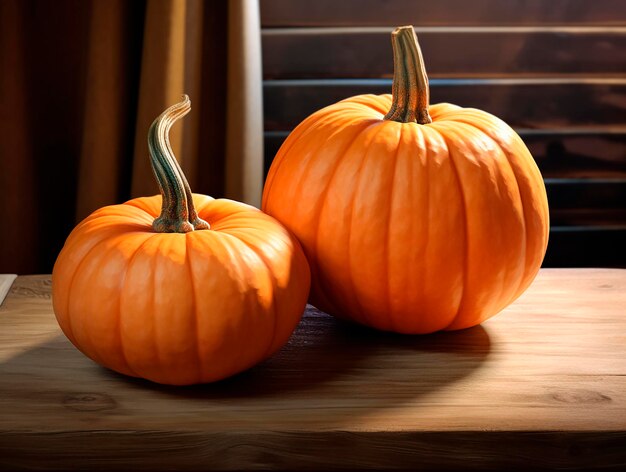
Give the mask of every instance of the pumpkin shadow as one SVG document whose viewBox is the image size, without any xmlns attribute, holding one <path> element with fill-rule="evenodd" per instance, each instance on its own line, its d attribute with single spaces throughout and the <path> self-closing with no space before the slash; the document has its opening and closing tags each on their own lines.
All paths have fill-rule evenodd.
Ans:
<svg viewBox="0 0 626 472">
<path fill-rule="evenodd" d="M 39 408 L 43 404 L 62 406 L 63 410 L 82 415 L 98 415 L 135 414 L 143 418 L 164 417 L 182 409 L 190 414 L 212 417 L 217 411 L 246 422 L 250 411 L 265 411 L 269 418 L 279 409 L 293 412 L 287 416 L 298 422 L 298 418 L 317 418 L 321 409 L 335 417 L 348 417 L 416 401 L 421 397 L 449 386 L 477 371 L 489 357 L 492 342 L 487 330 L 480 326 L 460 331 L 414 336 L 380 332 L 338 320 L 309 306 L 301 323 L 285 347 L 271 358 L 245 372 L 215 383 L 185 387 L 168 386 L 125 376 L 99 366 L 84 356 L 58 331 L 52 332 L 47 340 L 32 348 L 0 363 L 0 384 L 11 384 L 11 391 L 21 398 L 23 408 Z M 144 407 L 147 402 L 159 407 L 154 411 Z"/>
<path fill-rule="evenodd" d="M 159 385 L 141 379 L 129 378 L 107 370 L 109 374 L 143 389 L 157 390 L 167 396 L 219 401 L 283 397 L 288 394 L 322 402 L 366 396 L 372 396 L 372 402 L 366 402 L 368 406 L 376 407 L 375 391 L 388 390 L 390 394 L 384 395 L 387 406 L 411 400 L 465 377 L 480 367 L 489 356 L 491 343 L 487 330 L 481 326 L 455 332 L 441 332 L 428 335 L 405 335 L 382 332 L 334 318 L 308 305 L 302 321 L 284 348 L 268 360 L 242 373 L 216 383 L 183 387 Z"/>
</svg>

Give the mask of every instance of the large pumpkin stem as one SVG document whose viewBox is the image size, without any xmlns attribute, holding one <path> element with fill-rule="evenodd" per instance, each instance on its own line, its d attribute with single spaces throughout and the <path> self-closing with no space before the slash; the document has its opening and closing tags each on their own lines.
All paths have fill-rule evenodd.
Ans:
<svg viewBox="0 0 626 472">
<path fill-rule="evenodd" d="M 392 42 L 394 58 L 394 73 L 392 89 L 392 107 L 384 119 L 407 123 L 412 122 L 422 124 L 432 123 L 432 120 L 428 112 L 429 102 L 429 85 L 422 55 L 413 26 L 403 26 L 395 29 L 392 33 Z"/>
<path fill-rule="evenodd" d="M 182 233 L 209 228 L 209 224 L 198 217 L 193 202 L 192 193 L 188 182 L 173 153 L 169 140 L 169 132 L 174 122 L 188 113 L 192 107 L 188 96 L 184 95 L 183 101 L 165 110 L 152 124 L 148 133 L 148 144 L 152 168 L 158 183 L 162 197 L 162 208 L 160 216 L 153 221 L 153 229 L 157 232 L 173 232 Z"/>
</svg>

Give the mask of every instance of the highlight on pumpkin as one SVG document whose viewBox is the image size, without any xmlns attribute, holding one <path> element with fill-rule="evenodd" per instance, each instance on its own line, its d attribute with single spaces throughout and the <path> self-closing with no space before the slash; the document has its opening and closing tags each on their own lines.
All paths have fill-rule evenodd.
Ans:
<svg viewBox="0 0 626 472">
<path fill-rule="evenodd" d="M 531 154 L 517 133 L 500 119 L 484 111 L 445 103 L 430 104 L 426 70 L 415 32 L 411 26 L 398 27 L 391 35 L 394 66 L 392 94 L 355 96 L 323 108 L 308 117 L 290 133 L 273 160 L 265 183 L 262 208 L 296 234 L 306 253 L 312 270 L 311 303 L 325 312 L 382 330 L 414 334 L 467 328 L 481 323 L 517 299 L 532 282 L 540 268 L 547 247 L 549 227 L 548 204 L 543 179 Z"/>
<path fill-rule="evenodd" d="M 185 385 L 217 381 L 248 369 L 274 354 L 286 343 L 303 314 L 310 287 L 310 270 L 300 244 L 278 221 L 248 204 L 193 193 L 171 149 L 168 134 L 172 125 L 190 110 L 190 100 L 186 95 L 181 102 L 168 108 L 151 125 L 148 138 L 151 163 L 161 194 L 100 208 L 76 226 L 67 239 L 55 263 L 52 276 L 52 297 L 55 316 L 65 335 L 86 356 L 101 365 L 123 374 L 170 385 Z"/>
</svg>

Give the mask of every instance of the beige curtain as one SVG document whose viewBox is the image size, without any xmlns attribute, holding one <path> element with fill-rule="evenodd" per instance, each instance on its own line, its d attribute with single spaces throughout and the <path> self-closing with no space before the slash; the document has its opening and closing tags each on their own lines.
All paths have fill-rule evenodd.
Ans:
<svg viewBox="0 0 626 472">
<path fill-rule="evenodd" d="M 0 4 L 0 115 L 7 138 L 0 140 L 0 272 L 49 272 L 63 241 L 76 222 L 102 206 L 121 202 L 132 197 L 158 193 L 149 164 L 146 138 L 149 125 L 159 113 L 187 93 L 192 101 L 192 112 L 172 129 L 172 146 L 195 192 L 236 199 L 259 206 L 263 179 L 263 134 L 262 87 L 259 11 L 258 0 L 203 1 L 199 0 L 149 0 L 145 3 L 122 0 L 59 1 L 37 1 L 3 0 Z"/>
<path fill-rule="evenodd" d="M 228 95 L 226 165 L 226 194 L 260 208 L 264 168 L 262 156 L 263 142 L 262 77 L 259 6 L 257 0 L 230 0 L 229 5 L 229 19 L 228 42 L 229 46 L 228 67 Z"/>
</svg>

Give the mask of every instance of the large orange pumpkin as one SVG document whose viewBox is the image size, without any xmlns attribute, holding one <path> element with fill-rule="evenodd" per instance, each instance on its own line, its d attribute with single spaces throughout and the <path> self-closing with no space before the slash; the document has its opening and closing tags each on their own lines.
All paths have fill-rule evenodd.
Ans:
<svg viewBox="0 0 626 472">
<path fill-rule="evenodd" d="M 272 163 L 264 189 L 262 209 L 286 225 L 300 240 L 312 268 L 311 302 L 324 311 L 383 330 L 405 333 L 425 333 L 466 328 L 480 323 L 506 307 L 527 288 L 539 270 L 547 246 L 549 227 L 548 207 L 543 179 L 532 157 L 519 136 L 505 122 L 481 110 L 465 108 L 445 103 L 429 105 L 428 81 L 413 27 L 400 27 L 392 33 L 395 67 L 392 95 L 363 95 L 349 98 L 318 111 L 302 122 L 287 138 Z"/>
<path fill-rule="evenodd" d="M 253 207 L 234 201 L 193 194 L 172 153 L 167 134 L 172 123 L 190 110 L 190 102 L 186 96 L 184 101 L 166 110 L 152 125 L 149 135 L 151 162 L 163 196 L 134 199 L 123 204 L 101 208 L 82 221 L 70 234 L 55 264 L 52 277 L 53 307 L 62 330 L 75 346 L 96 362 L 121 373 L 167 384 L 191 384 L 218 380 L 253 366 L 279 349 L 287 340 L 300 319 L 308 296 L 310 277 L 307 261 L 297 241 L 275 220 Z"/>
</svg>

